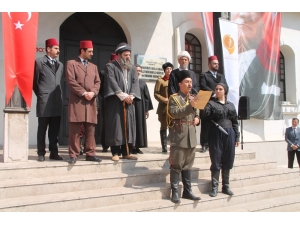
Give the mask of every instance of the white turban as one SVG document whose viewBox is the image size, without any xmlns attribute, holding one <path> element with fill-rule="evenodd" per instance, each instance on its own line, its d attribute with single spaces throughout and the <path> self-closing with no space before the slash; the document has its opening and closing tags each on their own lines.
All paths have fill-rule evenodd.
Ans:
<svg viewBox="0 0 300 225">
<path fill-rule="evenodd" d="M 181 57 L 187 57 L 189 60 L 190 62 L 191 58 L 190 54 L 186 51 L 183 51 L 181 52 L 180 53 L 177 57 L 178 61 Z"/>
</svg>

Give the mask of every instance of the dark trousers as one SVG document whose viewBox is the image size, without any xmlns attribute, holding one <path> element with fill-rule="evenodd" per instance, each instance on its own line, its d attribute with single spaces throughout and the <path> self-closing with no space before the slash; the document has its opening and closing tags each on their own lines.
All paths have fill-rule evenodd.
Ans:
<svg viewBox="0 0 300 225">
<path fill-rule="evenodd" d="M 210 129 L 209 138 L 209 150 L 211 162 L 211 166 L 209 170 L 214 171 L 222 169 L 224 170 L 228 170 L 232 169 L 234 161 L 235 155 L 235 133 L 233 129 L 231 128 L 223 128 L 227 131 L 228 135 L 225 134 L 217 128 L 215 127 L 214 127 Z"/>
<path fill-rule="evenodd" d="M 124 144 L 125 145 L 117 146 L 110 146 L 112 155 L 115 156 L 113 155 L 118 155 L 127 156 L 128 154 L 127 155 L 126 145 Z M 133 148 L 133 145 L 130 143 L 128 143 L 128 147 L 129 155 Z"/>
<path fill-rule="evenodd" d="M 47 128 L 48 128 L 49 149 L 52 155 L 53 154 L 58 154 L 58 145 L 57 147 L 58 141 L 58 135 L 59 135 L 61 116 L 56 116 L 58 117 L 38 117 L 37 141 L 37 154 L 40 156 L 44 156 L 46 153 L 46 149 L 45 151 L 46 145 L 46 141 L 45 143 Z"/>
<path fill-rule="evenodd" d="M 104 109 L 104 100 L 102 97 L 101 101 L 101 105 L 100 114 L 102 115 L 100 115 L 102 122 L 102 127 L 100 128 L 101 130 L 101 144 L 104 150 L 105 149 L 109 148 L 110 147 L 106 145 L 105 142 L 105 124 Z"/>
<path fill-rule="evenodd" d="M 294 161 L 295 155 L 296 153 L 297 161 L 300 169 L 300 151 L 296 151 L 294 150 L 292 151 L 287 151 L 288 153 L 288 168 L 293 168 Z"/>
<path fill-rule="evenodd" d="M 200 110 L 201 125 L 200 126 L 200 142 L 201 146 L 208 146 L 208 142 L 209 126 L 210 124 L 208 123 L 212 123 L 208 120 L 206 120 L 202 119 L 204 110 Z"/>
<path fill-rule="evenodd" d="M 81 122 L 70 122 L 69 125 L 69 138 L 68 142 L 69 146 L 69 153 L 70 157 L 77 158 L 80 153 L 80 129 L 82 123 L 84 127 L 85 147 L 85 152 L 87 156 L 95 156 L 95 150 L 96 146 L 95 139 L 94 133 L 95 135 L 95 124 L 91 123 Z"/>
</svg>

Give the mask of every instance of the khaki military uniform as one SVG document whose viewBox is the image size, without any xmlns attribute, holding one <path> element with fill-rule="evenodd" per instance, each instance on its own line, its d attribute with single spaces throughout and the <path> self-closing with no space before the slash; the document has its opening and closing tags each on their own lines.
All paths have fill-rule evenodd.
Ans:
<svg viewBox="0 0 300 225">
<path fill-rule="evenodd" d="M 168 116 L 170 121 L 168 125 L 169 127 L 169 133 L 171 149 L 169 158 L 171 170 L 175 170 L 179 173 L 183 170 L 189 170 L 192 166 L 194 162 L 196 145 L 197 145 L 196 133 L 196 129 L 194 125 L 194 118 L 197 117 L 199 118 L 199 110 L 192 107 L 189 102 L 186 95 L 179 91 L 178 93 L 170 96 L 169 102 L 167 108 Z"/>
</svg>

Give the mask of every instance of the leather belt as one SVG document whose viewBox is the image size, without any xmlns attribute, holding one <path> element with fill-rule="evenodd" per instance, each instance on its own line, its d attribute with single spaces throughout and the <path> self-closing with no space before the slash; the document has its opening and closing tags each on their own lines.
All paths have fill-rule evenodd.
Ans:
<svg viewBox="0 0 300 225">
<path fill-rule="evenodd" d="M 172 122 L 174 125 L 178 130 L 180 133 L 182 130 L 182 124 L 186 124 L 187 126 L 194 125 L 194 121 L 185 120 L 177 119 L 173 119 Z"/>
<path fill-rule="evenodd" d="M 187 126 L 192 125 L 194 125 L 194 121 L 184 120 L 179 121 L 182 123 L 180 124 L 186 124 Z"/>
</svg>

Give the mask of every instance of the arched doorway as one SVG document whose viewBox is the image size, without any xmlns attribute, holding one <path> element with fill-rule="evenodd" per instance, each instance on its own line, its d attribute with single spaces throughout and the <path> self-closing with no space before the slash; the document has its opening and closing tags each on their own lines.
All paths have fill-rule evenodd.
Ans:
<svg viewBox="0 0 300 225">
<path fill-rule="evenodd" d="M 117 45 L 122 42 L 127 42 L 126 36 L 118 23 L 112 18 L 105 13 L 97 12 L 82 12 L 78 13 L 75 13 L 65 20 L 60 27 L 60 49 L 61 51 L 59 59 L 65 65 L 66 61 L 75 58 L 79 55 L 79 42 L 82 40 L 92 40 L 93 42 L 94 53 L 91 62 L 97 65 L 99 71 L 103 69 L 105 65 L 108 61 L 111 53 L 113 53 Z M 59 145 L 68 145 L 69 126 L 68 119 L 68 103 L 69 91 L 64 76 L 61 83 L 63 90 L 63 110 L 61 126 L 59 138 Z M 98 122 L 95 133 L 96 143 L 100 145 L 101 139 L 100 134 L 102 125 L 102 121 L 100 119 L 100 113 L 98 113 Z M 101 101 L 100 96 L 98 101 Z"/>
</svg>

